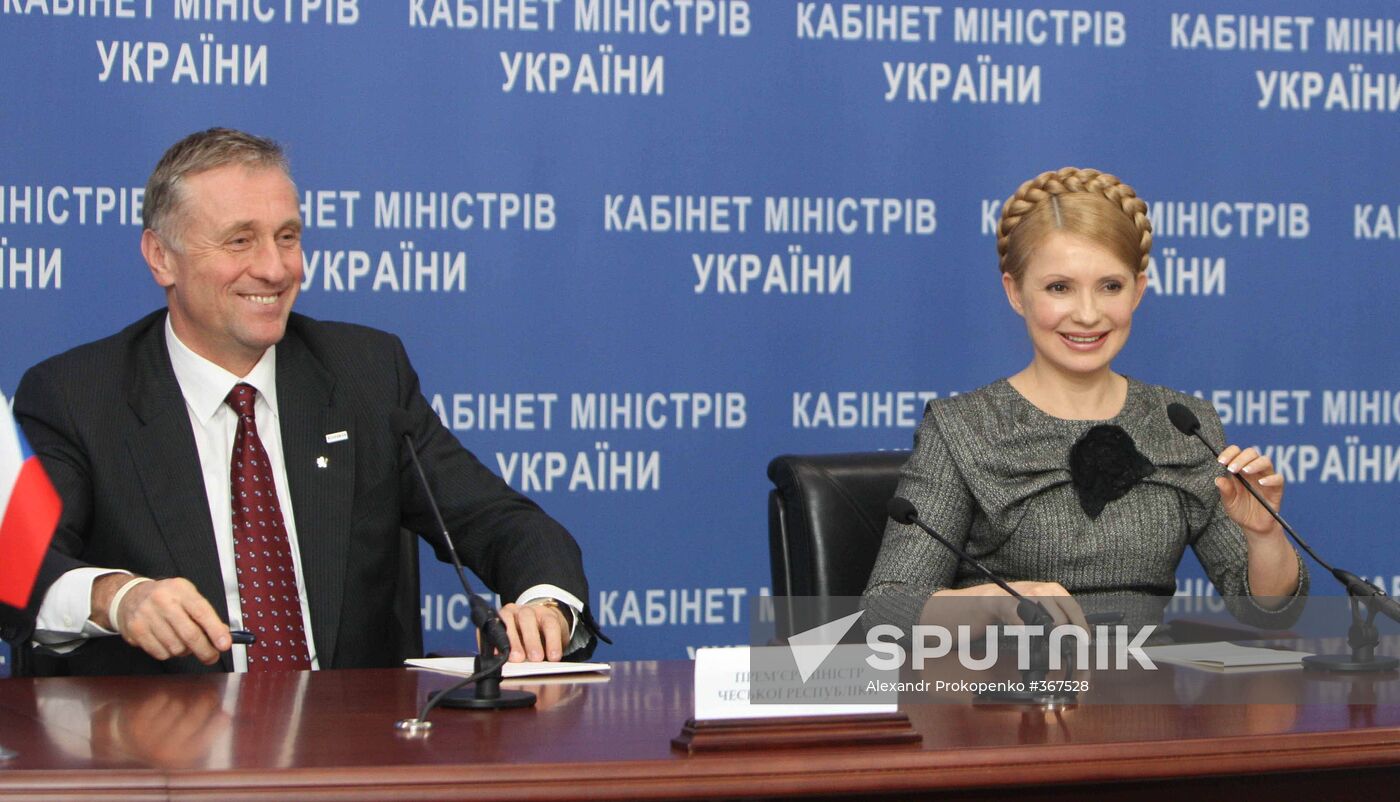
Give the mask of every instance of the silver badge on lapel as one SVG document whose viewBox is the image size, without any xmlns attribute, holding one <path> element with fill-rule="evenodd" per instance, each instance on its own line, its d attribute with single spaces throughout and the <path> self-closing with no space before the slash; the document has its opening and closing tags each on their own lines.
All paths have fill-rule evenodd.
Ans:
<svg viewBox="0 0 1400 802">
<path fill-rule="evenodd" d="M 316 462 L 318 468 L 323 469 L 327 468 L 329 464 L 329 459 L 325 456 L 318 456 Z"/>
</svg>

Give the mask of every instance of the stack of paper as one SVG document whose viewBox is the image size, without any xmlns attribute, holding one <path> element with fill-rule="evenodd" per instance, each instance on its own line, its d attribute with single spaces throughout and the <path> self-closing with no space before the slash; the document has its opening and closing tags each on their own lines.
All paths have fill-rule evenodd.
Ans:
<svg viewBox="0 0 1400 802">
<path fill-rule="evenodd" d="M 1303 659 L 1313 653 L 1247 646 L 1228 642 L 1210 642 L 1146 647 L 1142 649 L 1151 660 L 1215 671 L 1257 671 L 1301 668 Z"/>
</svg>

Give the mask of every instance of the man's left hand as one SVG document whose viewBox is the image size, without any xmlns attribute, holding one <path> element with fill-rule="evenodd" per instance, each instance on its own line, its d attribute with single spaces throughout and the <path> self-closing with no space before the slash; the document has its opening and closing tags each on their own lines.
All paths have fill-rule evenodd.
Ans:
<svg viewBox="0 0 1400 802">
<path fill-rule="evenodd" d="M 558 661 L 562 658 L 564 645 L 568 642 L 570 635 L 570 625 L 563 613 L 554 607 L 533 600 L 523 605 L 508 603 L 501 608 L 500 615 L 506 627 L 511 646 L 509 657 L 510 662 L 535 661 Z"/>
</svg>

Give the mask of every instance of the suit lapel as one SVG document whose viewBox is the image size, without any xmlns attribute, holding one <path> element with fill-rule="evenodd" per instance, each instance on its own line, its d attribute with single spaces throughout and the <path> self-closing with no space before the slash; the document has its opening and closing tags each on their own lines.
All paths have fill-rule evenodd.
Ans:
<svg viewBox="0 0 1400 802">
<path fill-rule="evenodd" d="M 164 344 L 164 314 L 142 334 L 134 349 L 127 400 L 142 426 L 127 444 L 148 505 L 178 575 L 190 580 L 227 622 L 228 615 L 216 544 L 197 448 L 186 408 Z"/>
<path fill-rule="evenodd" d="M 284 457 L 318 661 L 322 669 L 333 666 L 345 586 L 345 575 L 352 523 L 356 434 L 352 429 L 352 415 L 346 407 L 335 405 L 335 380 L 291 329 L 277 348 L 277 394 Z M 349 439 L 328 445 L 326 435 L 346 432 Z"/>
</svg>

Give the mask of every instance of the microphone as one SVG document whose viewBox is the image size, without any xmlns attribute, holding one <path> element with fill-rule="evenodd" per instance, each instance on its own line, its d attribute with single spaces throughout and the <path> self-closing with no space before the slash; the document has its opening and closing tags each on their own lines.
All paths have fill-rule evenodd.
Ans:
<svg viewBox="0 0 1400 802">
<path fill-rule="evenodd" d="M 1235 473 L 1233 475 L 1253 497 L 1281 526 L 1284 530 L 1308 555 L 1336 578 L 1348 591 L 1350 595 L 1365 598 L 1368 605 L 1395 621 L 1400 622 L 1400 603 L 1385 594 L 1383 590 L 1352 573 L 1332 566 L 1316 554 L 1302 538 L 1242 475 Z M 1167 405 L 1167 414 L 1171 422 L 1182 434 L 1195 437 L 1209 449 L 1217 458 L 1220 452 L 1199 432 L 1201 427 L 1198 417 L 1186 406 L 1176 401 Z"/>
<path fill-rule="evenodd" d="M 424 737 L 433 725 L 427 719 L 428 714 L 439 705 L 455 708 L 478 709 L 506 709 L 532 706 L 537 699 L 532 692 L 500 689 L 501 669 L 508 660 L 510 647 L 509 636 L 497 611 L 472 591 L 413 442 L 413 419 L 407 412 L 396 408 L 391 414 L 390 424 L 395 433 L 406 445 L 425 495 L 460 582 L 468 599 L 471 619 L 481 634 L 481 647 L 473 674 L 430 696 L 416 718 L 403 719 L 395 724 L 396 730 L 409 737 Z M 464 686 L 475 683 L 474 694 L 461 691 Z"/>
<path fill-rule="evenodd" d="M 1170 421 L 1181 433 L 1188 436 L 1195 435 L 1199 436 L 1200 423 L 1198 418 L 1188 407 L 1178 402 L 1171 402 L 1166 409 Z M 1218 452 L 1207 442 L 1202 438 L 1208 448 L 1218 456 Z"/>
<path fill-rule="evenodd" d="M 1049 633 L 1045 632 L 1031 643 L 1029 654 L 1020 656 L 1027 661 L 1021 670 L 1023 681 L 1019 689 L 993 689 L 978 691 L 974 697 L 974 705 L 1028 704 L 1053 709 L 1061 705 L 1075 703 L 1079 693 L 1066 684 L 1045 682 L 1049 671 Z M 917 526 L 1008 594 L 1018 600 L 1017 615 L 1026 626 L 1048 627 L 1054 624 L 1054 618 L 1041 603 L 1024 596 L 964 550 L 954 545 L 921 520 L 917 508 L 907 498 L 896 496 L 887 503 L 887 513 L 891 519 L 899 523 Z M 1065 679 L 1074 673 L 1074 656 L 1068 651 Z M 1062 650 L 1068 644 L 1067 640 L 1061 642 Z"/>
<path fill-rule="evenodd" d="M 920 519 L 918 511 L 914 504 L 906 498 L 897 496 L 887 502 L 887 514 L 893 520 L 899 523 L 918 527 L 956 555 L 962 560 L 973 566 L 977 571 L 1008 594 L 1018 600 L 1017 614 L 1027 626 L 1048 625 L 1053 623 L 1053 617 L 1043 605 L 1022 595 L 992 571 L 964 550 L 950 542 Z"/>
<path fill-rule="evenodd" d="M 482 634 L 484 642 L 491 644 L 497 651 L 508 656 L 510 649 L 509 637 L 503 622 L 495 609 L 476 594 L 472 590 L 421 463 L 412 436 L 411 418 L 404 410 L 395 409 L 391 414 L 391 424 L 396 434 L 406 445 L 422 488 L 451 559 L 454 568 L 469 602 L 470 616 L 474 625 Z"/>
</svg>

